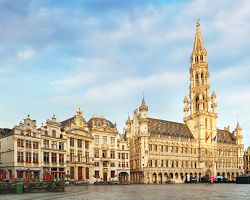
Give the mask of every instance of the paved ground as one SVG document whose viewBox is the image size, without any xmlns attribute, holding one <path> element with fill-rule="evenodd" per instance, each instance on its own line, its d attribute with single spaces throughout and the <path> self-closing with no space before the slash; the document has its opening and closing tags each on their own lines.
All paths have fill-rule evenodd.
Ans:
<svg viewBox="0 0 250 200">
<path fill-rule="evenodd" d="M 237 200 L 250 199 L 250 185 L 224 184 L 167 184 L 165 185 L 135 185 L 93 186 L 72 186 L 66 188 L 66 192 L 62 193 L 37 193 L 16 195 L 12 195 L 0 194 L 0 199 L 21 200 L 48 200 L 52 199 L 53 200 L 60 199 L 79 200 L 81 199 L 88 200 L 149 200 L 147 199 L 162 200 L 169 199 L 173 200 L 186 199 L 186 200 L 193 199 L 218 200 L 229 200 L 227 199 Z"/>
</svg>

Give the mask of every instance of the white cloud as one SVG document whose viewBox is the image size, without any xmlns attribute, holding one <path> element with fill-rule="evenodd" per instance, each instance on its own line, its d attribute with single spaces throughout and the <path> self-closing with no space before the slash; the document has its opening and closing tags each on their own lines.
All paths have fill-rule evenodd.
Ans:
<svg viewBox="0 0 250 200">
<path fill-rule="evenodd" d="M 18 50 L 17 56 L 18 60 L 22 61 L 26 61 L 34 57 L 36 54 L 35 50 L 31 48 L 27 47 L 23 49 L 19 51 Z"/>
<path fill-rule="evenodd" d="M 116 101 L 126 96 L 134 95 L 136 93 L 140 93 L 143 91 L 148 91 L 156 89 L 154 88 L 165 87 L 178 86 L 184 82 L 185 78 L 183 73 L 175 72 L 166 72 L 168 73 L 156 74 L 146 77 L 130 77 L 132 78 L 127 77 L 123 79 L 114 82 L 110 82 L 105 85 L 92 88 L 88 89 L 82 96 L 80 99 L 83 99 L 88 102 L 97 102 L 101 100 L 102 102 L 113 100 L 111 101 Z"/>
<path fill-rule="evenodd" d="M 67 91 L 77 88 L 78 87 L 82 87 L 87 84 L 94 84 L 95 82 L 99 82 L 104 80 L 108 76 L 109 78 L 114 66 L 114 61 L 110 60 L 107 58 L 88 58 L 90 59 L 82 58 L 74 58 L 72 62 L 73 66 L 72 67 L 71 73 L 62 79 L 56 80 L 51 82 L 52 89 L 56 88 L 60 90 L 60 93 L 62 90 Z"/>
<path fill-rule="evenodd" d="M 215 82 L 227 82 L 229 84 L 234 82 L 231 81 L 238 81 L 236 80 L 242 81 L 247 79 L 250 78 L 250 65 L 248 66 L 244 66 L 238 65 L 235 67 L 231 67 L 225 68 L 215 73 L 214 74 L 212 78 L 213 78 Z"/>
</svg>

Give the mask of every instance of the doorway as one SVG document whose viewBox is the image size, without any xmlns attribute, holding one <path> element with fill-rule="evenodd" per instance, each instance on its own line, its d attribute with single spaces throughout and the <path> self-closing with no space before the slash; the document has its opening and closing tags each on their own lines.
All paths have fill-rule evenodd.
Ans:
<svg viewBox="0 0 250 200">
<path fill-rule="evenodd" d="M 107 172 L 103 172 L 103 181 L 107 181 Z"/>
<path fill-rule="evenodd" d="M 78 181 L 82 180 L 83 176 L 82 178 L 82 167 L 78 167 Z"/>
</svg>

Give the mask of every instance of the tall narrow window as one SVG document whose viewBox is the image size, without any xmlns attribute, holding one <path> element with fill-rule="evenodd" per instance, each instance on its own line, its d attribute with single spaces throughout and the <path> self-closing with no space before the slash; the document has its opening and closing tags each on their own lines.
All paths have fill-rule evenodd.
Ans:
<svg viewBox="0 0 250 200">
<path fill-rule="evenodd" d="M 205 97 L 203 94 L 203 110 L 206 110 Z"/>
<path fill-rule="evenodd" d="M 204 73 L 202 71 L 201 76 L 201 81 L 203 85 L 204 83 Z"/>
<path fill-rule="evenodd" d="M 197 85 L 199 85 L 199 77 L 198 72 L 195 76 L 196 84 Z"/>
<path fill-rule="evenodd" d="M 197 96 L 196 95 L 195 102 L 196 111 L 199 111 L 199 97 Z"/>
</svg>

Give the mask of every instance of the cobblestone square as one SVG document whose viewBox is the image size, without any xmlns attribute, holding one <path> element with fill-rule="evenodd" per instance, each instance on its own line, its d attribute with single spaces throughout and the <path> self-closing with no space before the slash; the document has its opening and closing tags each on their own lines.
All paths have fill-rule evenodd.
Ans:
<svg viewBox="0 0 250 200">
<path fill-rule="evenodd" d="M 81 200 L 137 200 L 147 200 L 151 199 L 158 200 L 172 199 L 170 200 L 185 199 L 190 199 L 227 200 L 241 200 L 250 199 L 250 189 L 249 185 L 223 184 L 171 184 L 167 185 L 126 185 L 104 186 L 71 186 L 66 188 L 66 192 L 62 193 L 38 193 L 15 195 L 0 195 L 0 199 L 9 200 L 48 200 L 52 199 L 54 200 L 58 199 Z"/>
</svg>

